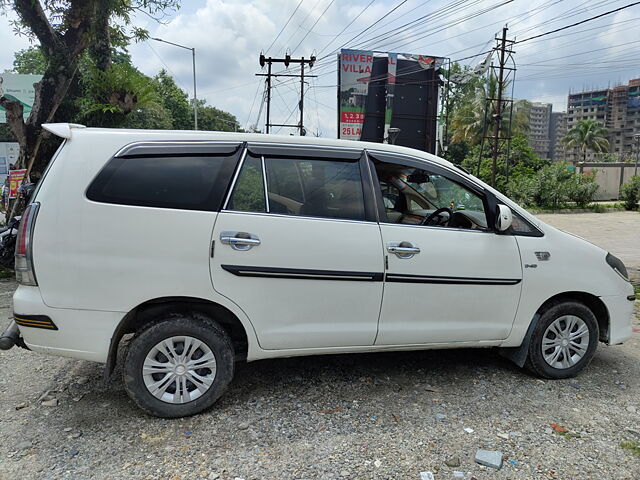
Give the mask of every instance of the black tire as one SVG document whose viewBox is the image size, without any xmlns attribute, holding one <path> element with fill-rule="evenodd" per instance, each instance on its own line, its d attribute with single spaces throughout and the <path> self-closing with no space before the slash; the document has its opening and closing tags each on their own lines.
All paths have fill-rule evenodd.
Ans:
<svg viewBox="0 0 640 480">
<path fill-rule="evenodd" d="M 560 379 L 573 377 L 586 367 L 592 359 L 595 353 L 599 339 L 599 329 L 596 317 L 591 310 L 581 303 L 567 301 L 554 305 L 546 310 L 539 319 L 533 332 L 530 343 L 525 367 L 533 373 L 541 377 L 551 379 Z M 567 368 L 555 368 L 546 361 L 543 354 L 542 344 L 545 332 L 552 323 L 564 315 L 570 315 L 580 318 L 587 326 L 589 333 L 589 338 L 587 350 L 583 357 L 572 366 Z"/>
<path fill-rule="evenodd" d="M 124 386 L 129 396 L 141 409 L 154 416 L 166 418 L 173 418 L 189 416 L 199 413 L 213 405 L 223 394 L 232 380 L 234 372 L 234 350 L 228 334 L 215 322 L 205 317 L 180 314 L 171 314 L 165 319 L 150 325 L 137 333 L 130 343 L 125 359 L 123 370 Z M 177 336 L 190 336 L 202 342 L 213 352 L 216 363 L 215 374 L 212 385 L 199 397 L 186 403 L 169 403 L 154 396 L 145 385 L 143 370 L 145 359 L 151 350 L 162 341 Z"/>
</svg>

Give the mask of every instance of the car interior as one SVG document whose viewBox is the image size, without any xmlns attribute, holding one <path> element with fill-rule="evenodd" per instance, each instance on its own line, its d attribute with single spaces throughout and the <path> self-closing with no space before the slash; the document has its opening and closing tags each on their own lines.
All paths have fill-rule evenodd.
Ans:
<svg viewBox="0 0 640 480">
<path fill-rule="evenodd" d="M 443 176 L 419 169 L 391 163 L 375 162 L 375 168 L 379 182 L 388 223 L 437 226 L 457 228 L 487 230 L 487 222 L 482 198 L 475 193 Z"/>
</svg>

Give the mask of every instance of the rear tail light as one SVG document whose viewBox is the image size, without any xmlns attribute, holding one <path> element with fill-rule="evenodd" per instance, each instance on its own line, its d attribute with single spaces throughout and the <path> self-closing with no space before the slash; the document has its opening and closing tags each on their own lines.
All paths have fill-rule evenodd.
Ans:
<svg viewBox="0 0 640 480">
<path fill-rule="evenodd" d="M 38 286 L 33 265 L 33 255 L 32 251 L 34 226 L 40 204 L 36 202 L 29 205 L 24 212 L 21 218 L 16 242 L 15 255 L 15 270 L 17 282 L 23 285 Z"/>
</svg>

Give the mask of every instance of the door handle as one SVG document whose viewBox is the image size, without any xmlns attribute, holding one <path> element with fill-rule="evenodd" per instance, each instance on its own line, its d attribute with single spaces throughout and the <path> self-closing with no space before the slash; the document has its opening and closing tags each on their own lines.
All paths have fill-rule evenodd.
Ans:
<svg viewBox="0 0 640 480">
<path fill-rule="evenodd" d="M 229 245 L 235 250 L 240 251 L 246 251 L 261 244 L 261 242 L 257 235 L 245 232 L 225 231 L 220 234 L 220 240 L 222 244 Z"/>
<path fill-rule="evenodd" d="M 420 248 L 414 245 L 409 242 L 404 241 L 402 242 L 391 242 L 387 243 L 387 252 L 395 254 L 399 258 L 406 259 L 410 259 L 416 254 L 420 253 Z"/>
</svg>

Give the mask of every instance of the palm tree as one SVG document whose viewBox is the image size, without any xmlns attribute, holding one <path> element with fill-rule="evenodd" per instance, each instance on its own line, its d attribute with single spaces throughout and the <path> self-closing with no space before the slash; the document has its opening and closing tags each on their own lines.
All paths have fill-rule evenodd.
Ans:
<svg viewBox="0 0 640 480">
<path fill-rule="evenodd" d="M 479 144 L 486 135 L 493 135 L 495 127 L 497 108 L 497 102 L 488 102 L 486 98 L 497 98 L 498 82 L 496 78 L 492 76 L 476 88 L 472 98 L 467 97 L 454 114 L 451 122 L 452 138 L 453 143 L 466 141 L 472 145 Z M 510 118 L 510 108 L 509 101 L 505 100 L 502 105 L 501 136 L 506 136 L 511 129 L 512 135 L 528 132 L 528 114 L 529 102 L 522 100 L 514 101 L 513 110 L 513 118 Z M 510 88 L 510 82 L 505 82 L 503 89 L 503 97 L 507 99 Z"/>
<path fill-rule="evenodd" d="M 572 128 L 571 128 L 563 139 L 563 141 L 567 147 L 580 149 L 582 153 L 583 161 L 586 161 L 587 151 L 590 150 L 596 153 L 604 153 L 609 151 L 609 141 L 607 138 L 609 134 L 608 130 L 595 120 L 581 120 Z"/>
</svg>

